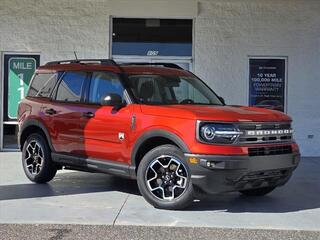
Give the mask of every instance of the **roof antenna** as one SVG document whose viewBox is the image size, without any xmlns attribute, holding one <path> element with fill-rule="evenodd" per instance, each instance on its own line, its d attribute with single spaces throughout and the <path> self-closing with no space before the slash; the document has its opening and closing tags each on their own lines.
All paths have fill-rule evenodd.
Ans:
<svg viewBox="0 0 320 240">
<path fill-rule="evenodd" d="M 75 58 L 78 62 L 78 58 L 76 52 L 77 51 L 74 51 Z"/>
</svg>

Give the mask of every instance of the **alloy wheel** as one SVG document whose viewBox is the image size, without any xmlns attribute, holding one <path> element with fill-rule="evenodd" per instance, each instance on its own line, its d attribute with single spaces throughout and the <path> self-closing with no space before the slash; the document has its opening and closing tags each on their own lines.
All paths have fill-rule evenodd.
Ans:
<svg viewBox="0 0 320 240">
<path fill-rule="evenodd" d="M 43 150 L 41 146 L 37 141 L 33 140 L 27 145 L 26 150 L 25 159 L 24 159 L 26 167 L 31 175 L 38 175 L 42 168 L 44 160 L 44 155 Z"/>
<path fill-rule="evenodd" d="M 149 165 L 146 170 L 145 179 L 149 190 L 153 195 L 159 199 L 164 200 L 172 200 L 180 197 L 185 191 L 187 187 L 188 179 L 188 174 L 187 169 L 181 161 L 177 158 L 173 156 L 166 155 L 162 155 L 153 160 Z"/>
</svg>

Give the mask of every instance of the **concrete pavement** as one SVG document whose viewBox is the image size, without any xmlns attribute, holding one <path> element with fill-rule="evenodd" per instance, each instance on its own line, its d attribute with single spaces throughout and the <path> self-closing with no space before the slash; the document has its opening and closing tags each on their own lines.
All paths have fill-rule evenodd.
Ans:
<svg viewBox="0 0 320 240">
<path fill-rule="evenodd" d="M 137 226 L 126 226 L 78 225 L 21 225 L 12 224 L 8 225 L 0 225 L 0 239 L 11 240 L 69 240 L 78 240 L 86 239 L 90 240 L 105 239 L 138 240 L 161 240 L 165 239 L 170 240 L 224 240 L 264 240 L 268 239 L 285 240 L 320 240 L 320 234 L 317 232 L 304 231 L 266 230 L 236 229 L 208 228 L 176 227 L 167 227 L 159 226 L 155 227 Z"/>
<path fill-rule="evenodd" d="M 188 209 L 183 211 L 169 211 L 156 209 L 149 205 L 140 195 L 135 181 L 123 179 L 107 175 L 68 171 L 60 171 L 54 179 L 48 184 L 39 185 L 31 183 L 24 175 L 21 164 L 20 153 L 0 153 L 0 224 L 12 223 L 35 224 L 39 223 L 56 224 L 110 225 L 172 226 L 187 227 L 199 227 L 255 229 L 272 229 L 320 231 L 320 158 L 303 158 L 301 164 L 288 184 L 276 190 L 268 196 L 253 198 L 244 197 L 237 193 L 210 196 L 206 199 L 195 203 Z"/>
</svg>

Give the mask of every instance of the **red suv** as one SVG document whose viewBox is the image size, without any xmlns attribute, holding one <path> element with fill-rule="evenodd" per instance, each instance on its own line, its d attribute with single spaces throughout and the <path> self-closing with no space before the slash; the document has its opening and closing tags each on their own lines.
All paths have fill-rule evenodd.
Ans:
<svg viewBox="0 0 320 240">
<path fill-rule="evenodd" d="M 20 104 L 18 112 L 19 130 L 19 140 L 22 152 L 22 160 L 25 173 L 30 180 L 37 183 L 49 182 L 60 168 L 84 171 L 106 173 L 136 179 L 141 193 L 146 200 L 157 208 L 170 209 L 180 209 L 189 205 L 197 192 L 216 193 L 238 191 L 246 195 L 255 196 L 264 195 L 287 182 L 300 161 L 299 149 L 292 137 L 291 118 L 281 112 L 258 108 L 239 106 L 229 106 L 202 81 L 192 73 L 182 69 L 176 65 L 167 63 L 149 64 L 141 63 L 117 65 L 113 60 L 74 60 L 51 62 L 38 68 L 30 85 L 27 96 Z"/>
</svg>

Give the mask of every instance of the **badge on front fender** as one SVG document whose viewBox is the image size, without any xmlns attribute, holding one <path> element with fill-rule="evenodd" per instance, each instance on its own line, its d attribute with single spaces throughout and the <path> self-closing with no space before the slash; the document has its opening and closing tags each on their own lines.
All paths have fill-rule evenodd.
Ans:
<svg viewBox="0 0 320 240">
<path fill-rule="evenodd" d="M 119 132 L 118 135 L 119 140 L 122 141 L 125 139 L 125 134 L 123 132 Z"/>
</svg>

